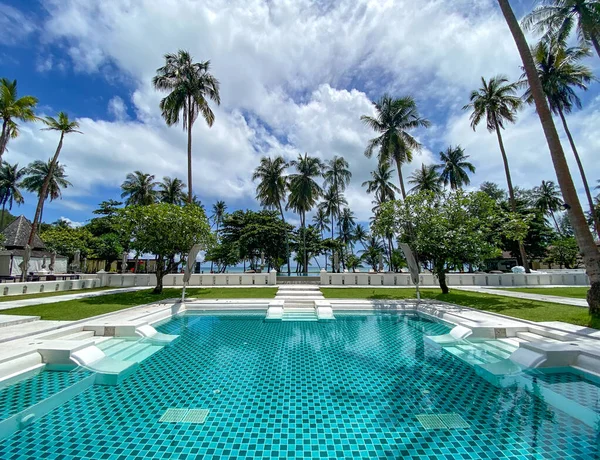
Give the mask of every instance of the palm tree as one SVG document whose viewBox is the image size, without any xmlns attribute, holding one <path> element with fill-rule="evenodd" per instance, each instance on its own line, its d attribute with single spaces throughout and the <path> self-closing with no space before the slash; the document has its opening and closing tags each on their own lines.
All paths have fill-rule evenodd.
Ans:
<svg viewBox="0 0 600 460">
<path fill-rule="evenodd" d="M 335 189 L 332 185 L 325 190 L 322 201 L 317 208 L 330 217 L 331 229 L 331 239 L 334 240 L 334 234 L 336 219 L 337 217 L 339 223 L 340 209 L 348 204 L 342 192 Z M 332 262 L 332 268 L 335 269 Z"/>
<path fill-rule="evenodd" d="M 534 187 L 533 192 L 534 206 L 546 215 L 550 215 L 553 220 L 558 233 L 560 233 L 560 229 L 554 213 L 560 210 L 562 206 L 562 197 L 554 182 L 552 181 L 542 181 L 541 185 L 537 187 Z"/>
<path fill-rule="evenodd" d="M 350 182 L 352 175 L 350 171 L 348 162 L 342 157 L 334 156 L 334 158 L 325 163 L 323 175 L 324 179 L 324 188 L 328 187 L 332 188 L 341 194 Z M 338 214 L 339 216 L 342 208 L 338 208 Z"/>
<path fill-rule="evenodd" d="M 264 208 L 279 210 L 282 220 L 285 225 L 285 218 L 282 203 L 286 201 L 286 197 L 288 186 L 288 179 L 285 175 L 285 170 L 289 166 L 282 156 L 278 156 L 273 159 L 266 157 L 262 157 L 259 165 L 255 170 L 252 177 L 253 181 L 259 180 L 256 190 L 256 198 Z M 289 236 L 286 232 L 286 246 L 288 277 L 291 273 L 289 247 Z"/>
<path fill-rule="evenodd" d="M 380 163 L 375 171 L 370 172 L 372 179 L 362 183 L 362 187 L 367 187 L 367 193 L 374 193 L 378 202 L 383 203 L 390 200 L 394 200 L 396 193 L 400 192 L 399 188 L 391 182 L 391 177 L 394 171 L 389 164 L 384 163 Z"/>
<path fill-rule="evenodd" d="M 306 213 L 310 211 L 315 205 L 318 199 L 322 194 L 322 190 L 315 179 L 322 175 L 323 166 L 320 160 L 315 157 L 309 157 L 306 152 L 304 156 L 299 155 L 297 160 L 293 160 L 290 165 L 296 167 L 297 173 L 289 175 L 289 187 L 290 193 L 288 201 L 287 208 L 293 210 L 299 214 L 302 232 L 305 237 L 306 217 Z M 304 246 L 304 257 L 303 268 L 305 274 L 307 269 L 307 254 Z"/>
<path fill-rule="evenodd" d="M 82 133 L 78 129 L 80 124 L 76 121 L 71 121 L 66 113 L 61 111 L 56 118 L 48 116 L 41 120 L 47 127 L 42 129 L 44 130 L 60 132 L 59 142 L 54 155 L 50 163 L 48 174 L 46 180 L 44 181 L 33 221 L 28 243 L 31 247 L 36 232 L 37 226 L 40 221 L 42 209 L 46 198 L 50 181 L 53 175 L 53 170 L 58 164 L 58 159 L 61 152 L 65 135 L 73 133 Z"/>
<path fill-rule="evenodd" d="M 369 234 L 365 227 L 361 224 L 357 224 L 355 228 L 354 227 L 353 240 L 356 242 L 360 242 L 363 247 L 364 250 L 365 247 L 365 242 L 369 238 Z"/>
<path fill-rule="evenodd" d="M 586 47 L 591 43 L 600 57 L 600 1 L 596 0 L 542 0 L 539 5 L 523 18 L 522 25 L 527 30 L 532 30 L 538 33 L 544 33 L 544 41 L 549 41 L 552 37 L 567 38 L 571 31 L 575 26 L 581 47 Z"/>
<path fill-rule="evenodd" d="M 384 254 L 385 250 L 384 246 L 380 240 L 374 236 L 372 236 L 367 240 L 367 244 L 361 252 L 361 259 L 370 266 L 375 271 L 377 271 L 380 259 L 380 257 Z"/>
<path fill-rule="evenodd" d="M 155 188 L 160 184 L 154 181 L 155 176 L 137 170 L 127 175 L 125 180 L 121 185 L 122 192 L 121 197 L 126 198 L 125 202 L 126 206 L 143 205 L 149 205 L 156 202 L 158 193 Z"/>
<path fill-rule="evenodd" d="M 23 96 L 18 99 L 17 86 L 17 80 L 11 81 L 3 77 L 0 81 L 0 117 L 2 120 L 2 130 L 0 133 L 0 164 L 10 138 L 16 138 L 19 133 L 18 127 L 16 120 L 27 122 L 35 121 L 37 118 L 34 111 L 38 101 L 38 99 L 32 96 Z"/>
<path fill-rule="evenodd" d="M 210 128 L 214 122 L 214 114 L 208 103 L 209 99 L 220 105 L 219 82 L 210 72 L 210 61 L 195 63 L 188 51 L 180 50 L 175 54 L 165 54 L 165 66 L 156 69 L 157 74 L 153 79 L 153 85 L 158 90 L 170 92 L 167 96 L 160 101 L 160 108 L 163 116 L 168 126 L 179 124 L 180 112 L 182 117 L 184 131 L 187 131 L 188 177 L 188 202 L 191 203 L 193 199 L 192 182 L 192 127 L 200 113 Z"/>
<path fill-rule="evenodd" d="M 442 192 L 441 178 L 437 172 L 435 165 L 428 165 L 422 164 L 421 168 L 414 171 L 409 180 L 409 184 L 414 185 L 414 187 L 409 192 L 415 194 L 425 191 L 429 191 L 437 195 L 441 194 Z"/>
<path fill-rule="evenodd" d="M 356 219 L 354 213 L 348 208 L 344 208 L 340 215 L 340 226 L 341 232 L 340 236 L 345 245 L 350 245 L 352 249 L 352 246 L 354 230 L 356 223 Z"/>
<path fill-rule="evenodd" d="M 328 212 L 322 205 L 322 202 L 317 208 L 316 212 L 312 219 L 315 227 L 320 231 L 322 241 L 324 238 L 324 232 L 331 230 L 329 225 L 331 222 Z M 327 253 L 325 253 L 325 270 L 327 270 L 328 262 Z"/>
<path fill-rule="evenodd" d="M 4 161 L 0 170 L 0 200 L 2 203 L 2 215 L 0 219 L 0 230 L 4 228 L 5 214 L 6 205 L 8 204 L 9 210 L 12 210 L 13 201 L 19 205 L 23 203 L 24 199 L 19 189 L 22 184 L 20 182 L 27 172 L 27 168 L 19 168 L 17 164 L 11 165 L 5 162 Z"/>
<path fill-rule="evenodd" d="M 464 149 L 459 146 L 453 147 L 449 146 L 445 152 L 440 152 L 440 156 L 441 164 L 436 166 L 436 170 L 440 171 L 440 178 L 443 182 L 445 186 L 450 185 L 450 189 L 458 189 L 470 184 L 470 180 L 467 171 L 475 174 L 475 168 L 473 164 L 467 161 L 470 155 L 465 155 Z"/>
<path fill-rule="evenodd" d="M 590 281 L 591 287 L 587 294 L 587 298 L 590 314 L 596 316 L 600 315 L 600 253 L 591 234 L 584 214 L 578 199 L 577 194 L 551 113 L 544 92 L 543 87 L 527 42 L 508 0 L 498 0 L 501 10 L 513 37 L 522 60 L 538 115 L 546 138 L 565 205 Z"/>
<path fill-rule="evenodd" d="M 219 231 L 219 227 L 222 223 L 226 213 L 227 207 L 226 203 L 220 199 L 213 205 L 212 209 L 213 215 L 212 213 L 211 218 L 216 226 L 216 234 L 218 235 Z"/>
<path fill-rule="evenodd" d="M 404 97 L 395 99 L 385 93 L 378 102 L 374 103 L 376 114 L 375 118 L 364 114 L 360 119 L 368 126 L 380 135 L 371 139 L 364 153 L 370 159 L 375 149 L 379 148 L 379 162 L 395 164 L 398 171 L 398 176 L 403 198 L 406 198 L 406 194 L 401 170 L 402 164 L 412 162 L 412 152 L 421 150 L 421 145 L 408 131 L 415 128 L 430 126 L 430 122 L 420 116 L 413 97 Z"/>
<path fill-rule="evenodd" d="M 589 50 L 575 47 L 567 48 L 564 42 L 556 39 L 548 43 L 540 42 L 531 50 L 535 61 L 537 72 L 539 77 L 551 111 L 560 117 L 572 150 L 575 157 L 585 190 L 589 208 L 593 219 L 593 225 L 596 232 L 600 237 L 600 225 L 595 217 L 593 200 L 583 166 L 565 117 L 565 113 L 570 113 L 574 107 L 581 108 L 581 101 L 573 88 L 587 90 L 587 84 L 596 79 L 589 68 L 579 63 L 580 60 L 589 55 Z M 534 102 L 524 73 L 521 78 L 521 84 L 527 88 L 523 97 L 530 105 Z"/>
<path fill-rule="evenodd" d="M 501 134 L 505 122 L 515 123 L 516 119 L 516 113 L 522 104 L 521 99 L 515 95 L 517 88 L 517 83 L 508 84 L 508 79 L 502 75 L 498 75 L 487 81 L 482 76 L 482 88 L 472 91 L 470 98 L 470 103 L 464 106 L 463 110 L 471 109 L 471 126 L 474 131 L 485 116 L 488 132 L 496 132 L 504 166 L 512 211 L 516 213 L 516 203 L 508 161 Z M 520 240 L 519 251 L 526 272 L 530 273 L 529 265 L 523 244 Z"/>
<path fill-rule="evenodd" d="M 61 190 L 73 185 L 66 179 L 65 167 L 58 162 L 52 168 L 52 158 L 45 162 L 37 160 L 29 164 L 26 169 L 26 177 L 22 180 L 21 184 L 27 191 L 37 194 L 39 199 L 43 196 L 42 191 L 46 182 L 47 184 L 46 191 L 40 212 L 38 221 L 42 223 L 43 209 L 46 199 L 50 198 L 50 202 L 62 197 Z"/>
<path fill-rule="evenodd" d="M 184 190 L 186 186 L 179 178 L 172 178 L 165 176 L 162 182 L 158 184 L 158 197 L 161 202 L 177 205 L 183 205 L 187 199 Z"/>
</svg>

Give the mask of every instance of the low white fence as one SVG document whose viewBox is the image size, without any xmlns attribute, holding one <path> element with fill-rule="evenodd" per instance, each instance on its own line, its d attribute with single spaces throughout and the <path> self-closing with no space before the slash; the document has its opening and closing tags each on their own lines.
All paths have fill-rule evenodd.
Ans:
<svg viewBox="0 0 600 460">
<path fill-rule="evenodd" d="M 523 286 L 566 285 L 575 285 L 586 286 L 590 284 L 587 274 L 580 273 L 536 274 L 451 274 L 446 275 L 446 281 L 449 286 L 481 286 L 500 287 Z M 406 273 L 329 273 L 322 271 L 320 275 L 320 285 L 325 286 L 405 286 L 413 286 L 410 275 Z M 439 286 L 438 279 L 431 274 L 425 273 L 420 275 L 420 285 L 425 286 Z"/>
<path fill-rule="evenodd" d="M 77 280 L 70 280 L 30 282 L 0 283 L 0 297 L 5 296 L 28 294 L 34 294 L 48 292 L 68 291 L 95 288 L 103 286 L 102 281 L 97 275 L 83 275 Z"/>
<path fill-rule="evenodd" d="M 190 279 L 188 286 L 192 287 L 213 286 L 262 286 L 275 285 L 277 282 L 275 270 L 268 273 L 236 273 L 214 274 L 193 274 Z M 156 274 L 110 274 L 109 273 L 96 275 L 102 280 L 104 286 L 113 287 L 121 287 L 154 286 L 156 283 Z M 163 286 L 183 286 L 183 274 L 169 274 L 164 277 L 163 282 Z"/>
</svg>

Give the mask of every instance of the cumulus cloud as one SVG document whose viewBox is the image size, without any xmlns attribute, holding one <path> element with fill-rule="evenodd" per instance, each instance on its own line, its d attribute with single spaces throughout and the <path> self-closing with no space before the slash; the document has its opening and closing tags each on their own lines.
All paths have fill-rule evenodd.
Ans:
<svg viewBox="0 0 600 460">
<path fill-rule="evenodd" d="M 74 186 L 68 197 L 93 196 L 99 186 L 117 189 L 127 173 L 137 169 L 157 175 L 186 178 L 186 136 L 180 127 L 166 127 L 157 104 L 163 96 L 152 88 L 151 78 L 162 63 L 162 54 L 186 47 L 197 60 L 211 59 L 212 71 L 221 81 L 222 106 L 214 108 L 217 120 L 211 129 L 200 118 L 193 128 L 194 190 L 206 204 L 224 198 L 231 206 L 256 206 L 251 175 L 261 156 L 281 154 L 289 160 L 304 152 L 326 159 L 341 154 L 349 161 L 354 178 L 346 196 L 360 220 L 368 220 L 372 204 L 360 184 L 367 179 L 376 162 L 365 158 L 362 151 L 372 134 L 360 121 L 360 115 L 373 112 L 370 101 L 385 92 L 415 95 L 422 115 L 434 121 L 432 128 L 414 132 L 425 146 L 413 163 L 402 168 L 405 179 L 423 163 L 435 163 L 438 150 L 461 143 L 477 167 L 474 186 L 485 180 L 505 183 L 496 138 L 482 127 L 474 133 L 469 127 L 468 114 L 462 111 L 470 90 L 479 86 L 481 77 L 502 73 L 516 79 L 521 72 L 515 46 L 494 0 L 457 0 L 452 2 L 399 0 L 342 0 L 332 3 L 297 0 L 270 2 L 263 0 L 212 0 L 201 2 L 190 0 L 88 2 L 84 0 L 47 0 L 48 19 L 44 26 L 47 39 L 66 48 L 76 72 L 102 74 L 109 80 L 120 77 L 132 86 L 130 101 L 114 96 L 107 105 L 114 121 L 80 118 L 84 138 L 66 138 L 63 157 Z M 555 178 L 536 114 L 529 108 L 521 113 L 519 123 L 506 129 L 504 135 L 515 184 L 535 186 L 543 179 Z M 568 120 L 592 178 L 600 177 L 600 171 L 592 157 L 600 145 L 593 134 L 600 118 L 597 100 Z M 25 126 L 20 137 L 10 148 L 17 158 L 47 157 L 56 142 L 50 133 Z"/>
</svg>

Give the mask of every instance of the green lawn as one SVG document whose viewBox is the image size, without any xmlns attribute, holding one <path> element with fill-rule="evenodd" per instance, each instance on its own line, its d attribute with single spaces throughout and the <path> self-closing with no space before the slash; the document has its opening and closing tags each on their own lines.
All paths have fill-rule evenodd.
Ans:
<svg viewBox="0 0 600 460">
<path fill-rule="evenodd" d="M 40 293 L 36 293 L 16 295 L 9 295 L 0 297 L 0 302 L 6 302 L 18 300 L 24 300 L 28 299 L 50 297 L 79 293 L 85 293 L 101 291 L 111 289 L 116 289 L 113 287 L 99 287 L 101 288 L 80 289 L 76 290 L 54 291 Z M 2 287 L 0 284 L 0 290 Z"/>
<path fill-rule="evenodd" d="M 562 297 L 576 298 L 581 299 L 585 299 L 588 291 L 590 287 L 564 287 L 542 288 L 535 288 L 522 287 L 518 288 L 501 288 L 507 290 L 520 292 L 534 294 L 548 295 L 552 295 Z"/>
<path fill-rule="evenodd" d="M 5 310 L 0 311 L 0 314 L 12 314 L 17 315 L 40 316 L 44 320 L 77 320 L 120 310 L 134 306 L 141 305 L 170 298 L 180 298 L 182 289 L 164 289 L 162 293 L 157 295 L 152 294 L 152 289 L 147 289 L 78 299 L 48 304 L 43 304 Z M 186 292 L 186 297 L 190 298 L 209 299 L 245 298 L 273 298 L 278 288 L 189 288 Z"/>
<path fill-rule="evenodd" d="M 451 289 L 449 294 L 443 295 L 439 289 L 421 289 L 422 298 L 438 300 L 500 314 L 533 321 L 558 321 L 600 329 L 600 319 L 591 317 L 585 308 L 545 302 L 519 299 L 475 292 L 460 291 Z M 415 288 L 396 288 L 392 289 L 380 288 L 373 289 L 365 288 L 323 288 L 322 292 L 326 298 L 357 299 L 378 299 L 382 300 L 403 299 L 415 299 Z"/>
</svg>

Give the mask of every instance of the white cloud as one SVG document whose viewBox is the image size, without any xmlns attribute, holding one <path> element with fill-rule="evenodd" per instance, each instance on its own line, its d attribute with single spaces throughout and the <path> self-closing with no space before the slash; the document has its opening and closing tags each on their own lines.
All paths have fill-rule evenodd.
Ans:
<svg viewBox="0 0 600 460">
<path fill-rule="evenodd" d="M 62 216 L 61 215 L 60 220 L 67 222 L 71 227 L 76 228 L 80 227 L 86 224 L 84 223 L 86 222 L 82 222 L 74 221 L 72 220 L 67 217 Z"/>
<path fill-rule="evenodd" d="M 36 27 L 32 19 L 23 14 L 22 12 L 15 8 L 0 1 L 0 29 L 3 33 L 0 33 L 0 45 L 15 45 L 23 40 L 36 30 Z"/>
<path fill-rule="evenodd" d="M 109 100 L 107 111 L 117 120 L 122 121 L 128 118 L 127 107 L 125 103 L 122 98 L 118 96 L 115 96 Z"/>
<path fill-rule="evenodd" d="M 45 3 L 50 17 L 45 26 L 47 39 L 65 46 L 77 72 L 102 72 L 107 79 L 125 79 L 132 87 L 130 101 L 113 96 L 107 107 L 114 121 L 79 119 L 84 136 L 68 136 L 62 156 L 74 188 L 64 193 L 69 199 L 94 195 L 99 186 L 117 188 L 128 172 L 137 169 L 157 175 L 186 178 L 186 136 L 180 127 L 166 128 L 157 104 L 163 96 L 151 87 L 151 79 L 165 54 L 185 46 L 197 60 L 211 59 L 213 72 L 221 82 L 222 107 L 215 107 L 216 121 L 210 130 L 201 119 L 193 127 L 194 189 L 206 203 L 225 198 L 232 207 L 249 204 L 255 195 L 250 176 L 261 155 L 283 154 L 288 160 L 305 151 L 325 159 L 341 154 L 349 161 L 354 177 L 346 196 L 360 220 L 367 220 L 372 206 L 360 184 L 367 179 L 376 161 L 364 158 L 363 150 L 371 134 L 358 117 L 373 110 L 369 100 L 385 91 L 416 96 L 422 115 L 434 120 L 432 128 L 415 132 L 427 148 L 403 169 L 405 179 L 422 163 L 434 163 L 439 146 L 462 144 L 478 169 L 473 185 L 489 179 L 504 184 L 504 175 L 495 136 L 480 128 L 475 133 L 469 128 L 468 114 L 461 111 L 470 91 L 479 85 L 480 77 L 503 73 L 515 79 L 520 74 L 518 53 L 494 0 L 457 0 L 452 2 L 397 0 L 344 0 L 329 4 L 307 0 L 268 2 L 264 0 L 211 0 L 204 2 L 188 0 L 91 2 L 84 0 L 50 0 Z M 530 108 L 521 114 L 519 123 L 503 132 L 515 184 L 530 186 L 555 177 L 536 115 Z M 600 175 L 593 156 L 600 146 L 594 134 L 600 117 L 597 102 L 568 118 L 592 180 Z M 32 155 L 45 159 L 55 149 L 56 135 L 25 126 L 21 138 L 11 143 L 11 154 L 27 163 Z"/>
</svg>

